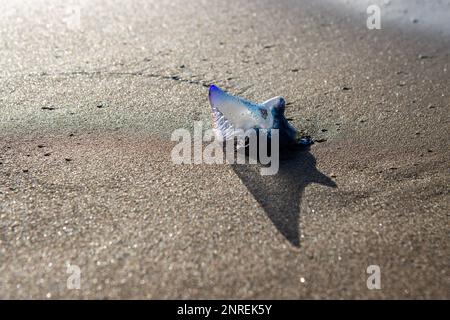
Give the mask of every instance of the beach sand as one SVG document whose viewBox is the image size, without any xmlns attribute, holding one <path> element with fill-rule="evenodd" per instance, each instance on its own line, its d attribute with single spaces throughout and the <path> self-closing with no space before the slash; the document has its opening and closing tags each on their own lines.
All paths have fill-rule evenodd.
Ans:
<svg viewBox="0 0 450 320">
<path fill-rule="evenodd" d="M 355 298 L 449 298 L 449 171 L 450 39 L 443 30 L 419 27 L 424 20 L 386 19 L 380 30 L 368 30 L 364 9 L 349 10 L 347 4 L 307 1 L 178 1 L 81 1 L 68 8 L 64 1 L 1 1 L 0 104 L 0 298 L 9 298 Z M 255 166 L 208 165 L 174 165 L 170 159 L 172 130 L 191 127 L 196 120 L 210 126 L 208 86 L 213 83 L 236 95 L 258 102 L 281 94 L 287 101 L 286 116 L 317 141 L 312 147 L 289 156 L 281 162 L 279 175 L 262 177 Z M 67 289 L 67 264 L 81 268 L 81 289 Z M 381 290 L 369 290 L 366 283 L 370 264 L 381 269 Z"/>
</svg>

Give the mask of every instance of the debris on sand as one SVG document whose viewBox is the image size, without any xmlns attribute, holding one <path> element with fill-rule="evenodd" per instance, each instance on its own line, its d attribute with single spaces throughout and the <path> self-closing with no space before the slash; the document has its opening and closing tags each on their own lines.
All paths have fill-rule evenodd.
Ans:
<svg viewBox="0 0 450 320">
<path fill-rule="evenodd" d="M 419 54 L 418 57 L 418 59 L 430 59 L 433 57 L 429 55 Z"/>
<path fill-rule="evenodd" d="M 104 108 L 109 107 L 109 104 L 108 103 L 104 101 L 99 101 L 101 102 L 98 102 L 96 106 L 98 107 L 96 108 Z"/>
</svg>

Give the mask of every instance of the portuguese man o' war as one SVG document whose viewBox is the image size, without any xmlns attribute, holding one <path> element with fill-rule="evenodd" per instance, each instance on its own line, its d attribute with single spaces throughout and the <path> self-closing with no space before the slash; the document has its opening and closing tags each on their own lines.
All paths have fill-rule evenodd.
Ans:
<svg viewBox="0 0 450 320">
<path fill-rule="evenodd" d="M 260 104 L 254 103 L 238 97 L 232 96 L 214 85 L 211 85 L 209 89 L 209 98 L 211 106 L 211 112 L 215 129 L 223 136 L 220 138 L 226 141 L 232 138 L 237 130 L 243 130 L 244 132 L 250 129 L 261 130 L 267 130 L 269 139 L 271 129 L 279 129 L 279 140 L 280 146 L 306 146 L 313 143 L 311 139 L 302 137 L 301 133 L 297 130 L 289 123 L 284 114 L 285 110 L 285 100 L 281 97 L 274 97 Z"/>
</svg>

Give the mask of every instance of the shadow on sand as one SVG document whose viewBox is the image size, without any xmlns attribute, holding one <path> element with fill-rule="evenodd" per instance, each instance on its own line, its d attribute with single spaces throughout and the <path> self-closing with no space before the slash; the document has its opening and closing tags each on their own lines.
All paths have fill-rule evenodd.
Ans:
<svg viewBox="0 0 450 320">
<path fill-rule="evenodd" d="M 300 247 L 299 220 L 302 196 L 305 189 L 310 183 L 316 183 L 330 187 L 337 187 L 336 183 L 330 178 L 318 171 L 316 167 L 316 161 L 313 155 L 309 151 L 309 147 L 303 147 L 302 149 L 296 150 L 290 150 L 289 153 L 280 156 L 280 164 L 278 173 L 274 175 L 262 176 L 260 172 L 261 165 L 252 165 L 248 164 L 242 165 L 232 165 L 232 168 L 265 211 L 279 232 L 294 246 Z"/>
</svg>

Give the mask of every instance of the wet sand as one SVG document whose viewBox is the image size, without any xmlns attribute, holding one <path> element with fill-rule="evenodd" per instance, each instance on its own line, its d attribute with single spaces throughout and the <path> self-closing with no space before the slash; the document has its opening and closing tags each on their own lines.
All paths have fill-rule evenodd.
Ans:
<svg viewBox="0 0 450 320">
<path fill-rule="evenodd" d="M 398 26 L 387 21 L 380 30 L 367 30 L 364 15 L 320 3 L 301 1 L 237 1 L 232 4 L 216 1 L 186 3 L 182 2 L 80 2 L 80 27 L 68 26 L 65 2 L 32 1 L 16 3 L 2 1 L 0 65 L 0 298 L 449 298 L 448 268 L 449 238 L 449 70 L 450 39 L 438 32 Z M 278 176 L 261 177 L 254 166 L 202 165 L 174 165 L 170 158 L 170 135 L 175 128 L 191 128 L 195 120 L 210 124 L 207 86 L 212 83 L 250 100 L 263 101 L 275 95 L 284 96 L 288 104 L 286 113 L 296 127 L 303 129 L 317 141 L 312 147 L 283 159 Z M 81 290 L 67 289 L 67 262 L 81 267 Z M 382 290 L 367 290 L 368 265 L 380 265 Z"/>
</svg>

